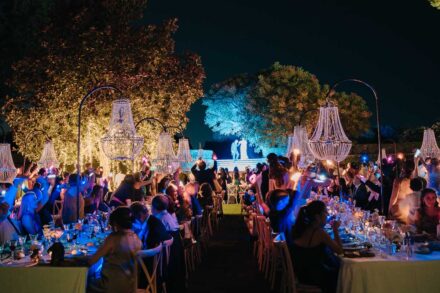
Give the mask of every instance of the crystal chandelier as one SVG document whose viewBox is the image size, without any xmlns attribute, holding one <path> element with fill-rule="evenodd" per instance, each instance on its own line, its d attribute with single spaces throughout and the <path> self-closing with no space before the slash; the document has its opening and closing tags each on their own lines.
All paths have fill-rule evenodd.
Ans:
<svg viewBox="0 0 440 293">
<path fill-rule="evenodd" d="M 17 170 L 15 167 L 12 157 L 11 151 L 10 144 L 5 143 L 1 143 L 0 146 L 0 183 L 12 183 L 17 174 Z"/>
<path fill-rule="evenodd" d="M 193 161 L 193 159 L 190 152 L 189 140 L 183 137 L 179 139 L 179 141 L 177 154 L 177 158 L 183 170 L 187 171 L 190 169 L 190 165 Z"/>
<path fill-rule="evenodd" d="M 134 124 L 129 100 L 125 99 L 118 100 L 115 100 L 112 105 L 112 113 L 108 133 L 103 137 L 101 139 L 102 150 L 107 157 L 112 160 L 134 160 L 135 158 L 140 152 L 142 148 L 144 140 L 142 137 L 137 135 Z"/>
<path fill-rule="evenodd" d="M 50 140 L 45 143 L 43 151 L 40 159 L 38 162 L 38 167 L 43 168 L 58 167 L 59 163 L 57 159 L 56 155 L 52 141 L 51 142 Z"/>
<path fill-rule="evenodd" d="M 152 160 L 153 164 L 156 168 L 157 172 L 160 173 L 167 174 L 175 172 L 179 166 L 179 161 L 174 152 L 173 148 L 173 144 L 171 134 L 165 131 L 159 135 L 157 146 L 156 158 Z"/>
<path fill-rule="evenodd" d="M 440 155 L 440 150 L 437 144 L 434 131 L 429 128 L 424 130 L 423 139 L 422 145 L 420 149 L 421 155 L 424 159 L 428 157 L 433 158 L 438 158 Z"/>
<path fill-rule="evenodd" d="M 320 111 L 318 123 L 312 136 L 309 141 L 309 147 L 314 157 L 320 160 L 330 160 L 338 162 L 343 161 L 348 155 L 352 146 L 352 142 L 349 140 L 344 131 L 341 124 L 337 107 L 328 105 L 324 107 L 320 107 Z"/>
<path fill-rule="evenodd" d="M 290 158 L 291 154 L 294 153 L 294 148 L 293 146 L 295 138 L 294 133 L 290 134 L 289 133 L 287 140 L 288 140 L 287 142 L 286 157 Z"/>
<path fill-rule="evenodd" d="M 298 166 L 302 168 L 303 168 L 312 163 L 315 159 L 315 158 L 310 149 L 309 145 L 309 141 L 306 128 L 303 126 L 299 125 L 294 127 L 294 138 L 292 146 L 292 152 L 296 155 L 300 154 L 300 161 L 298 162 Z"/>
</svg>

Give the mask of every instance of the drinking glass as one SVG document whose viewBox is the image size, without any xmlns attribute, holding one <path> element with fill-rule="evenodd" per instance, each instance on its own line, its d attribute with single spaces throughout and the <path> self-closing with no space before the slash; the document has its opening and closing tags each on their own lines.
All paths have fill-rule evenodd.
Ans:
<svg viewBox="0 0 440 293">
<path fill-rule="evenodd" d="M 16 248 L 17 244 L 17 241 L 15 240 L 10 240 L 9 243 L 9 247 L 12 253 L 13 252 L 14 252 Z"/>
<path fill-rule="evenodd" d="M 31 244 L 36 244 L 34 243 L 38 242 L 38 234 L 29 234 L 30 240 L 31 240 Z"/>
<path fill-rule="evenodd" d="M 26 236 L 19 236 L 18 238 L 18 242 L 21 247 L 24 248 L 24 247 L 26 240 Z"/>
</svg>

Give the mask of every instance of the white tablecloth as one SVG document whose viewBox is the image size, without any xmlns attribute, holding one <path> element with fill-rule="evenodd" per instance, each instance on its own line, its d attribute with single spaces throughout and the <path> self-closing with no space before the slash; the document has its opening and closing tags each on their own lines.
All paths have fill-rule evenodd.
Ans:
<svg viewBox="0 0 440 293">
<path fill-rule="evenodd" d="M 383 293 L 421 293 L 440 292 L 440 252 L 434 252 L 433 254 L 427 255 L 414 254 L 408 261 L 402 256 L 388 256 L 385 258 L 378 256 L 371 258 L 357 258 L 353 259 L 347 258 L 342 259 L 339 275 L 337 293 Z"/>
</svg>

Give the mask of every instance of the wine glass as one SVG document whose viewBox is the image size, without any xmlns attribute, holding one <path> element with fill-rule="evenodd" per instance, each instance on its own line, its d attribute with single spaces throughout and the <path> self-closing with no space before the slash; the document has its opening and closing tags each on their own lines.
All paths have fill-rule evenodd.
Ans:
<svg viewBox="0 0 440 293">
<path fill-rule="evenodd" d="M 12 253 L 14 253 L 15 250 L 17 246 L 17 241 L 15 240 L 10 240 L 9 243 L 9 247 Z"/>
<path fill-rule="evenodd" d="M 31 240 L 31 244 L 36 244 L 34 243 L 38 242 L 38 234 L 29 234 L 30 240 Z"/>
</svg>

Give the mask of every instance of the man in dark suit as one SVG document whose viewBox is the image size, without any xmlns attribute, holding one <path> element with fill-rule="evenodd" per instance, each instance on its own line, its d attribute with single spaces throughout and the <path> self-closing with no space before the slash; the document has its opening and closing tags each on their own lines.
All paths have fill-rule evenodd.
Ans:
<svg viewBox="0 0 440 293">
<path fill-rule="evenodd" d="M 200 159 L 194 165 L 191 169 L 192 174 L 194 175 L 197 182 L 201 185 L 205 183 L 211 184 L 210 185 L 213 190 L 217 190 L 214 184 L 215 174 L 217 167 L 217 162 L 218 161 L 214 160 L 214 164 L 212 168 L 206 168 L 206 162 Z"/>
<path fill-rule="evenodd" d="M 149 211 L 144 205 L 139 202 L 134 202 L 130 207 L 132 213 L 133 225 L 132 230 L 138 235 L 141 240 L 143 244 L 143 249 L 149 249 L 153 248 L 157 246 L 164 241 L 171 239 L 171 235 L 167 232 L 165 227 L 161 221 L 155 217 L 150 215 Z"/>
</svg>

